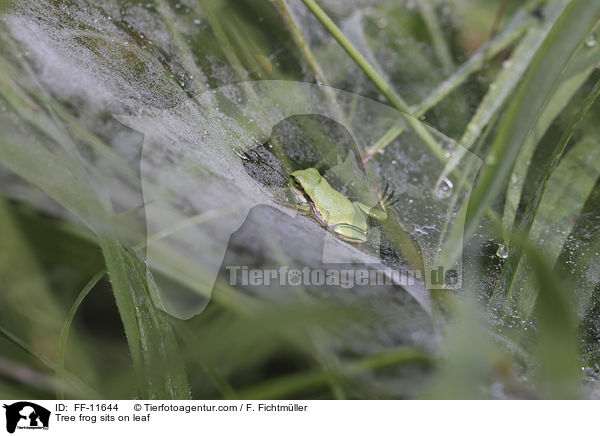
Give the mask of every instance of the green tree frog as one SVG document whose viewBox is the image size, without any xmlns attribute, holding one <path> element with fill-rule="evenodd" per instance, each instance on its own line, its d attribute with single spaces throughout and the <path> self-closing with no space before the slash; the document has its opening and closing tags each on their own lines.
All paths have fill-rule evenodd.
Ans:
<svg viewBox="0 0 600 436">
<path fill-rule="evenodd" d="M 303 212 L 313 214 L 315 218 L 329 228 L 341 239 L 354 243 L 364 243 L 367 239 L 369 229 L 367 219 L 371 217 L 379 221 L 385 221 L 387 217 L 386 207 L 394 203 L 390 202 L 393 192 L 386 196 L 387 186 L 382 199 L 377 206 L 369 206 L 357 201 L 352 202 L 345 196 L 331 187 L 327 180 L 314 168 L 294 171 L 290 177 L 290 189 L 300 203 L 298 209 Z"/>
</svg>

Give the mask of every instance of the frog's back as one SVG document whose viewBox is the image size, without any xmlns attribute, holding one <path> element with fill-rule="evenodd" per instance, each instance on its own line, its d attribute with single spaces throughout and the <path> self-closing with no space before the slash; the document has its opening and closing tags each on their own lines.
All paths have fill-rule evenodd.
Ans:
<svg viewBox="0 0 600 436">
<path fill-rule="evenodd" d="M 331 187 L 325 178 L 322 178 L 319 184 L 315 186 L 313 195 L 315 202 L 315 207 L 325 222 L 331 225 L 342 223 L 353 223 L 358 224 L 363 222 L 366 228 L 366 221 L 362 215 L 358 212 L 351 201 L 342 194 Z M 316 205 L 320 205 L 318 208 Z"/>
</svg>

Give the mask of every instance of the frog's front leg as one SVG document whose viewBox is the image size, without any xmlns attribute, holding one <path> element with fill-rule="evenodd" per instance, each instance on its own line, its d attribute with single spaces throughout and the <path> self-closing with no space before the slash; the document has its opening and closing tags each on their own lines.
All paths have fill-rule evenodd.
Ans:
<svg viewBox="0 0 600 436">
<path fill-rule="evenodd" d="M 311 206 L 308 204 L 297 204 L 296 207 L 298 213 L 303 214 L 309 214 L 312 210 Z"/>
<path fill-rule="evenodd" d="M 388 216 L 386 211 L 379 204 L 375 206 L 369 206 L 359 202 L 354 202 L 354 205 L 364 212 L 369 216 L 379 221 L 385 221 Z"/>
</svg>

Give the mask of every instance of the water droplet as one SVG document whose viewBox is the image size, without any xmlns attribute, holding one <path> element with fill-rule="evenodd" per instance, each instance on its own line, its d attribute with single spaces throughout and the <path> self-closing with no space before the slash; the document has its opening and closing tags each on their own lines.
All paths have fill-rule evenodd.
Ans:
<svg viewBox="0 0 600 436">
<path fill-rule="evenodd" d="M 586 38 L 585 43 L 586 46 L 591 48 L 592 47 L 596 46 L 597 43 L 595 34 L 592 33 Z"/>
<path fill-rule="evenodd" d="M 454 144 L 451 140 L 446 142 L 441 142 L 440 146 L 444 153 L 444 157 L 448 159 L 450 159 L 453 155 Z"/>
<path fill-rule="evenodd" d="M 436 196 L 437 197 L 441 199 L 445 199 L 450 197 L 451 196 L 454 185 L 453 184 L 448 178 L 443 178 L 436 186 L 434 192 Z"/>
<path fill-rule="evenodd" d="M 504 259 L 505 259 L 508 257 L 509 253 L 509 249 L 507 245 L 505 244 L 500 244 L 497 250 L 496 254 L 499 258 Z"/>
</svg>

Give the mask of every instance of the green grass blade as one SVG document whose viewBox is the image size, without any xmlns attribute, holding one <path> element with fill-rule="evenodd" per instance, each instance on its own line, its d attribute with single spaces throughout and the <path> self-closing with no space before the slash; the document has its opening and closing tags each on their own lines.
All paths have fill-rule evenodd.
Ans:
<svg viewBox="0 0 600 436">
<path fill-rule="evenodd" d="M 588 246 L 580 247 L 569 272 L 569 276 L 576 285 L 576 312 L 582 321 L 587 314 L 589 310 L 593 308 L 595 302 L 594 293 L 598 285 L 600 266 L 600 233 L 596 233 L 592 238 Z"/>
<path fill-rule="evenodd" d="M 525 31 L 532 21 L 532 18 L 529 11 L 525 8 L 517 12 L 500 34 L 499 34 L 488 44 L 480 48 L 465 62 L 460 66 L 445 80 L 441 83 L 424 98 L 419 104 L 410 108 L 416 117 L 423 115 L 439 103 L 468 79 L 470 75 L 477 71 L 481 68 L 485 61 L 496 55 L 509 47 L 522 36 Z M 378 141 L 367 149 L 366 156 L 371 156 L 391 143 L 395 138 L 401 134 L 405 126 L 403 122 L 391 127 Z"/>
<path fill-rule="evenodd" d="M 485 165 L 471 196 L 465 224 L 465 235 L 467 239 L 474 233 L 487 208 L 496 197 L 510 175 L 519 151 L 529 136 L 555 88 L 563 71 L 577 49 L 584 41 L 596 24 L 600 10 L 600 3 L 580 0 L 574 0 L 567 7 L 534 57 L 530 68 L 500 123 L 497 136 L 485 160 Z"/>
<path fill-rule="evenodd" d="M 560 164 L 561 171 L 556 173 L 551 189 L 547 189 L 554 171 L 563 155 L 569 141 L 600 93 L 600 79 L 583 103 L 583 105 L 569 128 L 565 131 L 552 154 L 540 179 L 536 185 L 535 193 L 526 210 L 519 229 L 519 236 L 531 239 L 532 243 L 537 240 L 543 241 L 544 251 L 553 264 L 558 256 L 574 223 L 574 218 L 583 205 L 600 175 L 600 160 L 596 158 L 600 152 L 595 140 L 580 142 L 569 154 L 567 159 Z M 510 255 L 504 267 L 499 288 L 510 297 L 525 295 L 524 303 L 519 306 L 529 316 L 534 296 L 533 289 L 524 285 L 521 280 L 515 280 L 521 261 L 521 251 L 518 244 Z M 558 222 L 560 229 L 546 237 L 542 232 L 546 232 L 549 226 L 556 226 Z M 585 171 L 579 171 L 573 174 L 573 168 L 585 168 Z M 544 200 L 544 196 L 547 191 L 549 196 Z M 519 291 L 515 290 L 518 285 Z"/>
<path fill-rule="evenodd" d="M 487 44 L 481 47 L 465 62 L 461 65 L 445 80 L 417 105 L 413 109 L 416 116 L 420 116 L 436 105 L 442 100 L 466 81 L 468 77 L 483 66 L 484 62 L 509 47 L 522 36 L 525 31 L 532 23 L 533 18 L 527 8 L 523 8 L 518 11 L 502 31 Z"/>
<path fill-rule="evenodd" d="M 95 274 L 85 286 L 77 297 L 70 310 L 64 323 L 60 335 L 57 356 L 57 364 L 64 370 L 65 357 L 70 329 L 72 323 L 75 315 L 79 307 L 85 298 L 89 293 L 106 273 L 105 271 L 100 271 L 99 273 Z M 57 394 L 57 400 L 64 400 L 64 391 L 59 391 Z"/>
<path fill-rule="evenodd" d="M 160 300 L 157 294 L 157 290 L 150 287 L 144 263 L 110 237 L 100 236 L 99 241 L 103 252 L 119 310 L 125 330 L 138 380 L 140 397 L 148 399 L 190 399 L 190 394 L 187 376 L 173 330 L 166 313 L 160 309 Z"/>
<path fill-rule="evenodd" d="M 589 46 L 583 45 L 577 52 L 562 75 L 558 88 L 552 96 L 538 120 L 531 134 L 527 139 L 520 152 L 511 175 L 507 191 L 503 217 L 503 227 L 504 243 L 508 243 L 510 239 L 510 233 L 512 229 L 521 197 L 528 169 L 537 144 L 542 138 L 553 121 L 571 99 L 575 93 L 585 82 L 600 61 L 600 45 Z"/>
<path fill-rule="evenodd" d="M 539 331 L 539 338 L 536 346 L 535 355 L 539 368 L 534 375 L 538 389 L 543 398 L 554 399 L 571 399 L 580 397 L 581 372 L 579 358 L 579 340 L 577 334 L 577 320 L 573 309 L 571 289 L 566 283 L 562 283 L 554 272 L 551 264 L 537 247 L 525 246 L 524 250 L 530 260 L 535 278 L 541 291 L 537 303 L 536 309 Z"/>
<path fill-rule="evenodd" d="M 431 38 L 433 46 L 437 56 L 445 71 L 449 70 L 454 66 L 450 50 L 445 39 L 434 9 L 431 0 L 423 0 L 417 3 Z"/>
<path fill-rule="evenodd" d="M 460 142 L 465 148 L 470 149 L 486 125 L 503 106 L 518 84 L 532 61 L 531 54 L 537 51 L 564 10 L 568 1 L 562 0 L 553 2 L 546 6 L 543 24 L 538 27 L 532 28 L 517 46 L 509 60 L 505 61 L 506 67 L 499 73 L 465 130 Z"/>
<path fill-rule="evenodd" d="M 538 243 L 548 262 L 553 265 L 556 261 L 574 225 L 576 218 L 600 176 L 600 148 L 597 138 L 586 138 L 578 143 L 565 157 L 547 183 L 547 188 L 543 188 L 543 182 L 539 183 L 536 192 L 536 197 L 532 199 L 522 226 L 523 237 L 529 236 L 531 244 Z M 511 247 L 510 254 L 504 269 L 500 286 L 497 291 L 501 295 L 506 289 L 506 295 L 526 319 L 531 315 L 537 293 L 535 283 L 528 276 L 529 267 L 527 258 L 521 256 L 522 252 L 518 247 Z"/>
</svg>

